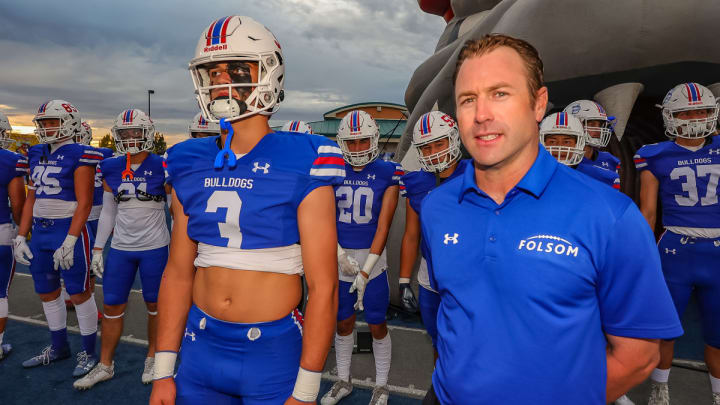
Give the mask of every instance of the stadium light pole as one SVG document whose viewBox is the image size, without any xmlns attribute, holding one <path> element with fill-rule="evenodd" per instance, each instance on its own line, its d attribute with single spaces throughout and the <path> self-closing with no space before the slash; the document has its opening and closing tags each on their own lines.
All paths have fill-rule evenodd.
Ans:
<svg viewBox="0 0 720 405">
<path fill-rule="evenodd" d="M 149 118 L 151 115 L 151 111 L 150 96 L 155 93 L 154 90 L 150 89 L 148 91 L 148 114 Z"/>
</svg>

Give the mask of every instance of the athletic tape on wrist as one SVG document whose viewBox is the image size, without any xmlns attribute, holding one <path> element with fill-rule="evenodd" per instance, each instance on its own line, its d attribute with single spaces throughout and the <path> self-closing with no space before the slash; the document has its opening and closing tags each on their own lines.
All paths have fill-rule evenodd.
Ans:
<svg viewBox="0 0 720 405">
<path fill-rule="evenodd" d="M 399 284 L 409 284 L 410 282 L 410 278 L 399 277 Z"/>
<path fill-rule="evenodd" d="M 155 353 L 155 358 L 153 378 L 154 380 L 158 380 L 170 377 L 173 377 L 174 373 L 177 356 L 178 353 L 174 351 L 159 351 Z"/>
<path fill-rule="evenodd" d="M 321 372 L 315 372 L 304 369 L 300 366 L 297 376 L 292 396 L 295 399 L 302 402 L 314 402 L 317 398 L 321 381 Z"/>
</svg>

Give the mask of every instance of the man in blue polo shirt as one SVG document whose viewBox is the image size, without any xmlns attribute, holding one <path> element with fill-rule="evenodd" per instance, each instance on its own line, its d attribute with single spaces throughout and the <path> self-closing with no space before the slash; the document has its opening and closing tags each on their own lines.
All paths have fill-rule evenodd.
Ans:
<svg viewBox="0 0 720 405">
<path fill-rule="evenodd" d="M 468 42 L 459 55 L 454 78 L 456 108 L 461 140 L 475 162 L 455 178 L 444 183 L 425 197 L 421 211 L 422 232 L 430 251 L 431 285 L 442 296 L 437 319 L 439 356 L 433 376 L 433 388 L 425 402 L 448 404 L 606 404 L 645 379 L 659 360 L 658 339 L 677 337 L 683 333 L 662 275 L 654 236 L 631 199 L 557 162 L 538 142 L 538 125 L 545 112 L 548 96 L 542 80 L 542 64 L 536 50 L 524 41 L 496 34 Z"/>
</svg>

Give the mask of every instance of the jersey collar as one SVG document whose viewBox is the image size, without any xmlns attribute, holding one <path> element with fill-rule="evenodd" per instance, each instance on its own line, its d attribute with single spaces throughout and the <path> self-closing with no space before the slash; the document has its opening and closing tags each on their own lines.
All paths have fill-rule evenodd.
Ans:
<svg viewBox="0 0 720 405">
<path fill-rule="evenodd" d="M 559 164 L 556 159 L 546 151 L 544 147 L 540 144 L 538 154 L 532 166 L 520 181 L 508 194 L 508 196 L 514 194 L 513 190 L 518 189 L 530 194 L 539 199 L 549 183 Z M 486 193 L 478 187 L 475 180 L 474 165 L 471 161 L 467 163 L 462 174 L 462 186 L 458 200 L 460 203 L 469 191 L 474 191 L 480 195 L 489 198 Z"/>
</svg>

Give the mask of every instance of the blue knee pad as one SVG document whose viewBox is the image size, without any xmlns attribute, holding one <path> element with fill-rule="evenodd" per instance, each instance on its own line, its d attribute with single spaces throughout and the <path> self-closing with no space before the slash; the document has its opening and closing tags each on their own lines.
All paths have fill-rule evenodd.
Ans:
<svg viewBox="0 0 720 405">
<path fill-rule="evenodd" d="M 699 305 L 705 343 L 713 347 L 720 347 L 720 279 L 718 271 L 718 263 L 720 263 L 720 239 L 695 238 L 684 236 L 670 232 L 665 232 L 658 245 L 664 276 L 679 317 L 683 316 L 691 295 L 693 291 L 697 296 L 697 300 Z"/>
<path fill-rule="evenodd" d="M 94 240 L 87 224 L 82 229 L 74 248 L 73 265 L 69 270 L 54 269 L 53 258 L 54 251 L 61 246 L 67 235 L 72 218 L 50 219 L 33 218 L 33 231 L 29 246 L 33 256 L 30 266 L 30 271 L 32 275 L 36 292 L 40 294 L 52 292 L 60 288 L 60 276 L 64 280 L 66 291 L 71 295 L 82 293 L 90 288 L 90 270 L 91 250 Z"/>
<path fill-rule="evenodd" d="M 440 303 L 440 298 L 439 294 L 420 286 L 419 289 L 419 306 L 422 321 L 428 333 L 431 338 L 433 347 L 437 349 L 437 315 Z"/>
<path fill-rule="evenodd" d="M 9 287 L 15 272 L 15 262 L 11 246 L 0 246 L 0 298 L 6 298 L 8 295 Z"/>
<path fill-rule="evenodd" d="M 227 322 L 211 317 L 194 305 L 190 309 L 180 352 L 180 364 L 175 380 L 177 391 L 177 405 L 205 403 L 210 404 L 283 404 L 292 394 L 300 362 L 302 347 L 302 318 L 297 310 L 277 321 L 249 324 Z"/>
<path fill-rule="evenodd" d="M 104 305 L 118 305 L 126 303 L 138 268 L 140 273 L 143 297 L 146 302 L 155 303 L 157 299 L 161 278 L 168 259 L 168 247 L 139 251 L 129 251 L 110 248 L 106 261 L 105 271 L 103 275 Z"/>
<path fill-rule="evenodd" d="M 370 324 L 383 324 L 386 320 L 386 315 L 389 304 L 389 288 L 387 276 L 387 272 L 383 271 L 380 275 L 369 281 L 366 287 L 363 300 L 365 321 Z M 340 321 L 350 318 L 355 312 L 354 305 L 357 300 L 357 292 L 350 293 L 349 290 L 353 284 L 349 282 L 340 281 L 338 291 L 338 312 L 337 319 Z"/>
</svg>

